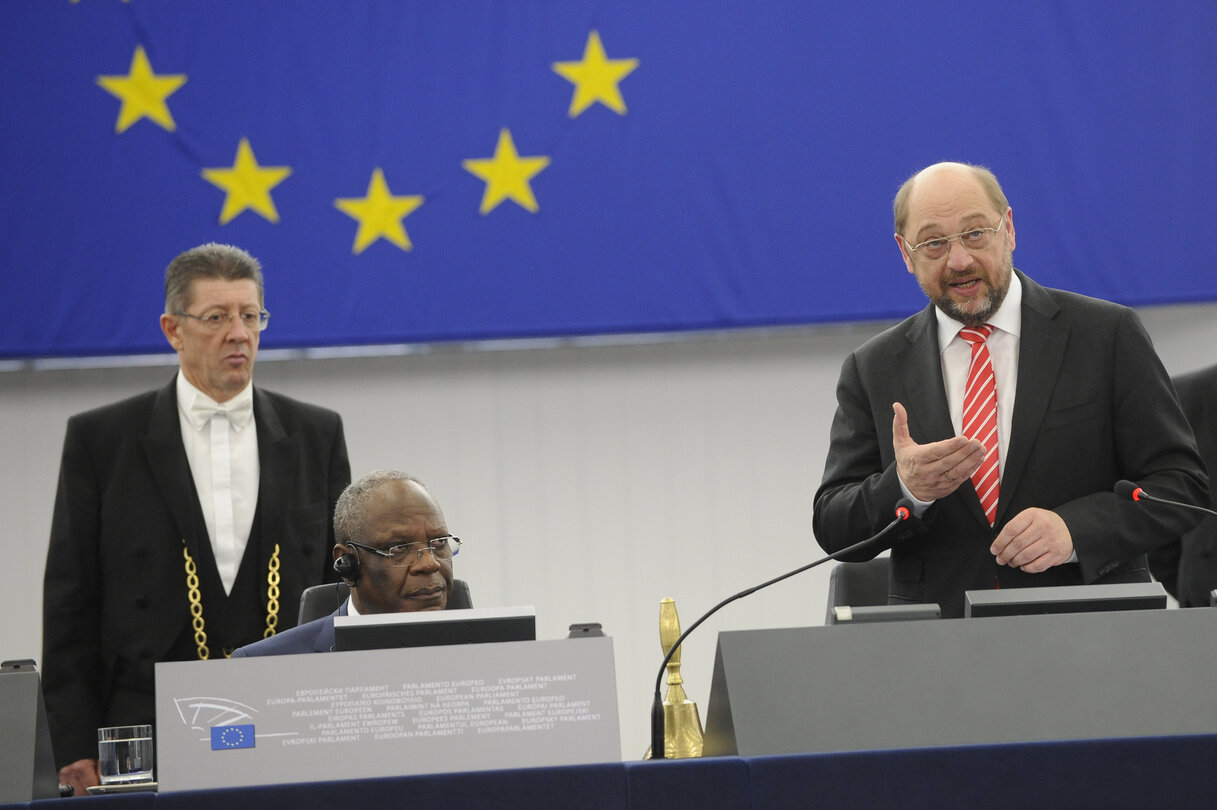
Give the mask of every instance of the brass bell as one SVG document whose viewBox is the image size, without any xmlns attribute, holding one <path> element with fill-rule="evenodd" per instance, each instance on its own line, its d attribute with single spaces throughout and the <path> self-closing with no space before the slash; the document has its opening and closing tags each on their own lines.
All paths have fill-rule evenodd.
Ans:
<svg viewBox="0 0 1217 810">
<path fill-rule="evenodd" d="M 670 759 L 701 757 L 703 750 L 703 730 L 696 703 L 688 699 L 683 687 L 683 679 L 680 672 L 680 650 L 676 649 L 667 663 L 667 690 L 663 700 L 664 722 L 664 757 Z M 682 634 L 674 600 L 665 597 L 660 603 L 659 635 L 665 656 Z"/>
</svg>

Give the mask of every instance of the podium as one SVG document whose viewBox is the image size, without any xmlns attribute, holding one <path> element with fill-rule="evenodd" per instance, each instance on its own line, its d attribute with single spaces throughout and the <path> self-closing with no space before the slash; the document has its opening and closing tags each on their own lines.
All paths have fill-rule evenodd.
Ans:
<svg viewBox="0 0 1217 810">
<path fill-rule="evenodd" d="M 1217 610 L 1206 608 L 998 617 L 724 632 L 719 637 L 706 721 L 705 754 L 752 756 L 1035 741 L 1205 734 L 1217 733 L 1217 701 L 1213 695 L 1213 679 L 1217 671 Z"/>
<path fill-rule="evenodd" d="M 4 661 L 0 666 L 0 780 L 0 803 L 59 797 L 58 777 L 54 762 L 39 677 L 32 660 Z"/>
</svg>

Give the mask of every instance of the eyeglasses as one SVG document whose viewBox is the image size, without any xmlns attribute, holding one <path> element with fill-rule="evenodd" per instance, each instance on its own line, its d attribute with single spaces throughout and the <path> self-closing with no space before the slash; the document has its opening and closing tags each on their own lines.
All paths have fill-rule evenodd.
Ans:
<svg viewBox="0 0 1217 810">
<path fill-rule="evenodd" d="M 908 247 L 909 253 L 916 254 L 919 250 L 922 256 L 928 259 L 933 260 L 941 258 L 949 253 L 951 241 L 958 240 L 963 247 L 970 252 L 976 252 L 988 248 L 992 243 L 997 233 L 1001 231 L 1005 216 L 1004 212 L 997 227 L 989 227 L 975 228 L 947 237 L 936 237 Z M 908 245 L 908 239 L 902 236 L 906 245 Z"/>
<path fill-rule="evenodd" d="M 205 330 L 212 332 L 218 332 L 229 327 L 235 318 L 239 318 L 244 329 L 251 332 L 261 332 L 267 328 L 270 314 L 267 310 L 263 309 L 258 311 L 245 311 L 238 314 L 220 311 L 211 312 L 202 316 L 198 316 L 183 312 L 173 312 L 174 315 L 193 319 L 199 321 Z"/>
<path fill-rule="evenodd" d="M 409 543 L 395 545 L 382 549 L 348 540 L 345 544 L 373 553 L 385 559 L 388 566 L 399 567 L 412 565 L 422 559 L 423 553 L 429 550 L 437 561 L 449 560 L 458 554 L 462 541 L 456 536 L 448 535 L 428 540 L 426 544 L 420 543 Z"/>
</svg>

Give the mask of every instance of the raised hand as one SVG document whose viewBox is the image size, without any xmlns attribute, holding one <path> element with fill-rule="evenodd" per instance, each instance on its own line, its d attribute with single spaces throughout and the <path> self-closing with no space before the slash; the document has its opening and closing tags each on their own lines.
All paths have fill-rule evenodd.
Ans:
<svg viewBox="0 0 1217 810">
<path fill-rule="evenodd" d="M 893 447 L 900 479 L 916 499 L 923 501 L 933 501 L 949 495 L 966 482 L 970 484 L 970 477 L 978 469 L 985 455 L 985 447 L 980 441 L 961 436 L 926 444 L 918 444 L 910 437 L 907 412 L 901 403 L 897 402 L 893 404 Z"/>
</svg>

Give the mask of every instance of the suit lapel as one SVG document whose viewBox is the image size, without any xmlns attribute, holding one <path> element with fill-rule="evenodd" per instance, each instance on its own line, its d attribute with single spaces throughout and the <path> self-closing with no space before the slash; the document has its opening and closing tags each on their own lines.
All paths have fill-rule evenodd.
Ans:
<svg viewBox="0 0 1217 810">
<path fill-rule="evenodd" d="M 1059 376 L 1069 336 L 1069 325 L 1057 320 L 1059 307 L 1043 288 L 1033 282 L 1020 272 L 1019 277 L 1023 286 L 1022 320 L 1020 328 L 1017 390 L 1006 461 L 1001 482 L 1001 491 L 997 517 L 999 522 L 1004 518 L 1018 486 Z"/>
<path fill-rule="evenodd" d="M 336 644 L 336 635 L 333 617 L 329 617 L 324 622 L 314 642 L 314 652 L 330 652 L 334 651 Z"/>
<path fill-rule="evenodd" d="M 282 506 L 291 503 L 290 486 L 295 479 L 298 462 L 298 446 L 285 431 L 279 416 L 270 400 L 255 387 L 254 392 L 254 414 L 257 426 L 257 436 L 259 452 L 259 488 L 257 509 L 260 516 L 260 530 L 263 542 L 269 547 L 286 536 L 283 523 L 285 516 Z"/>
<path fill-rule="evenodd" d="M 178 414 L 175 379 L 157 393 L 148 430 L 142 439 L 146 459 L 179 533 L 196 560 L 200 559 L 200 543 L 208 542 L 206 528 L 182 439 L 180 418 Z"/>
<path fill-rule="evenodd" d="M 908 412 L 911 437 L 919 444 L 944 440 L 954 435 L 947 403 L 939 349 L 937 323 L 932 304 L 914 318 L 905 333 L 907 348 L 896 357 L 895 375 L 902 393 L 901 400 Z"/>
<path fill-rule="evenodd" d="M 1194 413 L 1188 413 L 1189 418 L 1197 420 L 1193 428 L 1203 458 L 1207 460 L 1217 458 L 1217 375 L 1210 375 L 1206 384 L 1207 390 L 1202 390 L 1198 398 L 1200 402 Z M 1208 469 L 1213 502 L 1217 504 L 1217 469 Z"/>
<path fill-rule="evenodd" d="M 336 645 L 336 636 L 334 620 L 335 616 L 345 616 L 349 615 L 347 608 L 349 596 L 332 615 L 327 617 L 314 641 L 314 652 L 332 652 Z"/>
<path fill-rule="evenodd" d="M 1217 381 L 1215 381 L 1207 401 L 1208 420 L 1197 425 L 1195 432 L 1202 456 L 1210 465 L 1209 473 L 1210 481 L 1211 503 L 1217 506 L 1217 467 L 1212 460 L 1217 458 Z"/>
</svg>

